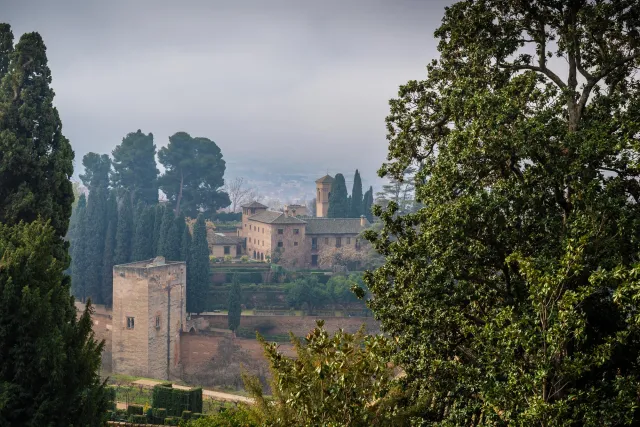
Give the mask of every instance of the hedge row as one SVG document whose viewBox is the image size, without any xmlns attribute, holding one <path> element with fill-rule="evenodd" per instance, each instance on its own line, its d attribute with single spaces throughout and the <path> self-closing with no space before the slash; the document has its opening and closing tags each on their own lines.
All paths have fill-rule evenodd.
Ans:
<svg viewBox="0 0 640 427">
<path fill-rule="evenodd" d="M 195 413 L 202 413 L 202 388 L 197 388 L 185 390 L 173 388 L 170 383 L 156 385 L 153 389 L 153 398 L 152 402 L 153 408 L 161 409 L 165 409 L 168 416 L 175 417 L 182 417 L 184 411 Z"/>
</svg>

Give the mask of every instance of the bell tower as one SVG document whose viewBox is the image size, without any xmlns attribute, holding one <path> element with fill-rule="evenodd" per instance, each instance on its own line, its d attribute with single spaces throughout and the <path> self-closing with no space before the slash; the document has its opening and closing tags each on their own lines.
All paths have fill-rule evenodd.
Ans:
<svg viewBox="0 0 640 427">
<path fill-rule="evenodd" d="M 329 205 L 329 201 L 331 189 L 334 178 L 329 175 L 325 175 L 325 176 L 315 181 L 317 190 L 316 195 L 316 217 L 327 217 Z"/>
</svg>

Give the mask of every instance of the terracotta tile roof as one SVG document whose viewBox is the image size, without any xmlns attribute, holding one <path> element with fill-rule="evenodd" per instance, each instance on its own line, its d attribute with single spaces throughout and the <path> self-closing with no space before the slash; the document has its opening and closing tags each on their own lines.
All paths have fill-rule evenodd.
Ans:
<svg viewBox="0 0 640 427">
<path fill-rule="evenodd" d="M 365 219 L 365 227 L 361 227 L 361 218 L 305 218 L 305 222 L 307 223 L 305 232 L 307 235 L 312 234 L 358 234 L 368 227 L 371 224 Z"/>
<path fill-rule="evenodd" d="M 332 183 L 334 180 L 334 178 L 329 175 L 325 175 L 325 176 L 315 181 L 317 183 Z"/>
<path fill-rule="evenodd" d="M 225 236 L 218 233 L 213 234 L 213 240 L 212 244 L 215 245 L 235 245 L 241 242 L 244 238 L 236 236 Z"/>
<path fill-rule="evenodd" d="M 249 220 L 270 224 L 305 224 L 305 222 L 295 217 L 288 216 L 281 212 L 272 211 L 263 211 L 249 217 Z"/>
<path fill-rule="evenodd" d="M 249 204 L 240 206 L 243 208 L 260 208 L 267 209 L 267 206 L 264 205 L 256 201 L 254 201 Z"/>
</svg>

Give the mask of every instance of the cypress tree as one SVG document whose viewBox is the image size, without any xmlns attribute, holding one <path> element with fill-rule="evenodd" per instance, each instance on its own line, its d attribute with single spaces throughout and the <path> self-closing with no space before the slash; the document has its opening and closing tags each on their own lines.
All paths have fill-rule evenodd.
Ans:
<svg viewBox="0 0 640 427">
<path fill-rule="evenodd" d="M 363 214 L 367 218 L 369 222 L 373 222 L 373 215 L 372 211 L 373 201 L 373 190 L 371 186 L 370 186 L 369 190 L 366 192 L 363 198 Z"/>
<path fill-rule="evenodd" d="M 0 426 L 102 426 L 106 420 L 107 400 L 106 391 L 99 375 L 102 345 L 94 340 L 89 305 L 79 319 L 70 294 L 70 277 L 63 273 L 70 263 L 68 245 L 65 241 L 74 197 L 70 177 L 73 173 L 73 152 L 68 141 L 61 133 L 62 124 L 53 103 L 54 94 L 49 85 L 51 81 L 43 40 L 38 33 L 25 33 L 10 54 L 8 47 L 12 42 L 10 26 L 0 24 L 0 74 L 6 73 L 0 85 Z"/>
<path fill-rule="evenodd" d="M 190 260 L 191 264 L 188 268 L 188 278 L 190 277 L 187 287 L 187 311 L 194 313 L 201 313 L 204 309 L 204 304 L 210 284 L 210 266 L 209 251 L 206 233 L 206 226 L 204 216 L 200 214 L 194 226 Z"/>
<path fill-rule="evenodd" d="M 116 234 L 117 230 L 117 221 L 118 217 L 117 212 L 117 198 L 115 192 L 111 190 L 107 204 L 107 228 L 104 246 L 103 260 L 103 270 L 102 277 L 103 281 L 102 290 L 102 303 L 108 306 L 112 306 L 113 288 L 113 271 Z"/>
<path fill-rule="evenodd" d="M 170 247 L 172 242 L 170 240 L 171 230 L 174 223 L 175 216 L 172 209 L 166 206 L 163 212 L 162 220 L 158 242 L 158 256 L 163 256 L 169 260 L 168 256 L 172 252 Z"/>
<path fill-rule="evenodd" d="M 182 249 L 181 251 L 181 246 L 183 235 L 183 231 L 186 226 L 185 223 L 185 219 L 183 215 L 179 215 L 175 217 L 170 229 L 169 234 L 166 245 L 166 258 L 173 261 L 181 259 Z"/>
<path fill-rule="evenodd" d="M 108 194 L 107 189 L 103 186 L 99 186 L 90 193 L 87 205 L 86 217 L 87 223 L 87 243 L 86 247 L 87 257 L 86 284 L 84 288 L 85 293 L 82 298 L 85 300 L 90 297 L 94 303 L 101 303 L 103 279 L 104 252 L 107 227 L 107 208 Z"/>
<path fill-rule="evenodd" d="M 343 174 L 336 174 L 336 175 L 332 184 L 331 192 L 329 200 L 328 217 L 331 218 L 346 218 L 349 216 L 348 197 L 345 180 Z"/>
<path fill-rule="evenodd" d="M 182 235 L 181 240 L 181 246 L 180 261 L 185 261 L 187 264 L 187 271 L 189 267 L 190 252 L 192 243 L 191 234 L 189 228 L 186 224 L 186 219 L 185 224 Z M 188 274 L 187 276 L 187 287 L 188 285 Z"/>
<path fill-rule="evenodd" d="M 155 207 L 144 206 L 138 222 L 135 233 L 133 247 L 132 261 L 139 261 L 153 258 L 154 254 L 153 246 L 154 220 Z"/>
<path fill-rule="evenodd" d="M 131 262 L 133 223 L 133 215 L 131 203 L 131 199 L 127 191 L 125 192 L 120 202 L 120 206 L 118 212 L 118 223 L 116 235 L 116 243 L 114 257 L 114 261 L 115 265 L 123 264 Z"/>
<path fill-rule="evenodd" d="M 356 169 L 354 177 L 353 188 L 352 188 L 350 208 L 350 217 L 355 218 L 359 218 L 363 213 L 363 199 L 362 184 L 360 175 L 358 170 Z"/>
<path fill-rule="evenodd" d="M 154 219 L 153 247 L 153 255 L 154 257 L 159 255 L 160 236 L 161 234 L 162 222 L 165 208 L 161 205 L 156 205 Z"/>
<path fill-rule="evenodd" d="M 239 326 L 241 318 L 241 289 L 238 276 L 237 274 L 234 274 L 231 288 L 229 293 L 228 304 L 228 326 L 231 331 L 235 332 Z"/>
<path fill-rule="evenodd" d="M 76 209 L 76 223 L 74 227 L 73 238 L 72 267 L 72 277 L 71 286 L 72 294 L 81 301 L 84 294 L 84 287 L 86 282 L 87 256 L 86 248 L 87 242 L 86 199 L 83 193 L 79 199 Z"/>
</svg>

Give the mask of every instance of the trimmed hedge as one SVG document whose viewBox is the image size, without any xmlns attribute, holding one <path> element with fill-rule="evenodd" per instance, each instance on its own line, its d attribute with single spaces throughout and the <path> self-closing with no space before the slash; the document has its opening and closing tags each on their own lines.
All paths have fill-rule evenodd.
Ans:
<svg viewBox="0 0 640 427">
<path fill-rule="evenodd" d="M 141 405 L 130 404 L 127 409 L 127 414 L 130 415 L 143 415 L 144 413 L 144 407 Z"/>
<path fill-rule="evenodd" d="M 146 416 L 147 415 L 143 415 L 137 414 L 135 415 L 131 415 L 129 421 L 135 423 L 141 424 L 145 424 L 149 421 L 148 420 Z"/>
<path fill-rule="evenodd" d="M 192 411 L 184 410 L 181 417 L 183 420 L 187 420 L 191 419 L 192 413 Z"/>
<path fill-rule="evenodd" d="M 177 426 L 179 425 L 180 418 L 168 417 L 164 419 L 164 425 Z"/>
<path fill-rule="evenodd" d="M 109 408 L 113 411 L 117 410 L 116 409 L 116 388 L 111 386 L 106 387 L 107 393 L 107 399 L 109 403 Z"/>
<path fill-rule="evenodd" d="M 165 408 L 168 415 L 172 417 L 181 417 L 184 411 L 197 412 L 202 413 L 202 388 L 197 388 L 186 390 L 172 388 L 170 384 L 156 385 L 153 389 L 153 402 L 152 406 L 155 408 Z"/>
</svg>

